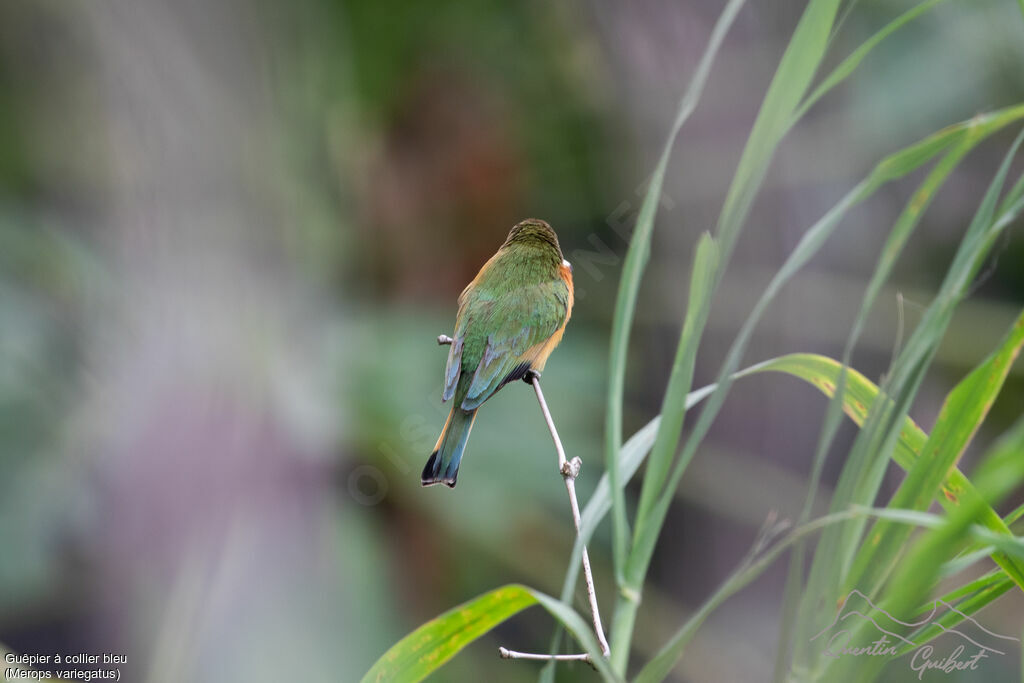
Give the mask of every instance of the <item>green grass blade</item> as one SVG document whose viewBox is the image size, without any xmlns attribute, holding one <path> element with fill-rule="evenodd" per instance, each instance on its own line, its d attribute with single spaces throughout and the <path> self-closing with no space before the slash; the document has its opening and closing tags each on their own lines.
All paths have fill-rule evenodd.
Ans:
<svg viewBox="0 0 1024 683">
<path fill-rule="evenodd" d="M 686 410 L 685 399 L 691 386 L 697 350 L 707 319 L 719 264 L 715 241 L 706 232 L 702 237 L 695 252 L 687 311 L 667 389 L 663 401 L 661 419 L 645 476 L 636 517 L 637 534 L 657 533 L 651 525 L 652 508 L 660 497 L 679 442 Z M 639 604 L 640 590 L 628 573 L 624 582 L 620 584 L 620 602 L 616 609 L 612 630 L 613 662 L 617 671 L 624 673 L 628 657 L 636 608 Z M 621 607 L 624 601 L 630 607 Z M 619 652 L 615 653 L 616 642 Z"/>
<path fill-rule="evenodd" d="M 943 494 L 937 498 L 952 513 L 964 506 L 978 509 L 979 520 L 988 528 L 1009 540 L 1013 540 L 1007 527 L 991 507 L 984 504 L 984 500 L 963 474 L 954 468 L 946 481 Z M 756 370 L 779 370 L 802 377 L 827 394 L 833 394 L 842 371 L 841 364 L 826 358 L 797 354 L 761 364 Z M 872 406 L 878 396 L 878 388 L 853 370 L 848 370 L 847 388 L 843 398 L 843 410 L 859 424 L 864 425 L 872 411 Z M 926 442 L 926 435 L 906 417 L 894 453 L 894 460 L 906 470 L 911 466 Z M 1008 555 L 1004 548 L 992 554 L 994 560 L 1024 588 L 1024 563 L 1019 558 Z M 827 606 L 833 602 L 819 603 L 818 608 L 827 616 L 831 613 Z M 823 680 L 846 680 L 840 675 L 830 675 Z M 809 659 L 800 669 L 805 671 L 814 664 Z M 947 541 L 952 544 L 956 537 L 950 536 Z M 794 644 L 803 644 L 802 639 Z"/>
<path fill-rule="evenodd" d="M 947 521 L 943 516 L 920 510 L 889 507 L 871 509 L 853 505 L 853 510 L 871 510 L 866 516 L 881 520 L 890 521 L 903 526 L 938 529 Z M 982 525 L 978 525 L 969 529 L 971 537 L 982 543 L 993 544 L 1016 557 L 1024 557 L 1024 539 L 1011 535 L 998 534 Z M 958 506 L 950 512 L 950 518 L 959 510 Z M 978 503 L 972 507 L 979 507 L 984 503 Z"/>
<path fill-rule="evenodd" d="M 954 161 L 987 136 L 1021 117 L 1021 107 L 1017 106 L 974 119 L 943 130 L 918 144 L 888 159 L 875 169 L 872 180 L 892 179 L 903 173 L 908 165 L 916 167 L 939 152 L 957 145 L 946 159 L 946 163 Z M 930 194 L 949 172 L 940 166 L 934 170 L 930 181 L 922 185 L 914 199 L 901 216 L 886 245 L 884 259 L 872 278 L 843 355 L 842 366 L 847 366 L 868 314 L 895 260 L 926 202 L 930 201 Z M 869 481 L 880 476 L 882 459 L 877 459 L 874 468 L 865 468 L 864 463 L 856 463 L 841 481 L 837 491 L 840 500 L 847 500 L 851 494 L 850 489 L 860 488 L 864 497 L 878 486 L 867 486 L 863 480 L 866 470 Z M 839 424 L 839 404 L 834 399 L 830 404 L 816 451 L 814 470 L 819 471 Z M 808 494 L 808 504 L 814 497 L 814 486 Z M 838 382 L 841 394 L 844 381 L 842 374 Z M 861 434 L 858 438 L 865 440 L 871 437 Z M 872 427 L 869 432 L 873 434 L 876 428 Z M 865 450 L 861 441 L 861 451 Z"/>
<path fill-rule="evenodd" d="M 637 601 L 645 575 L 673 495 L 686 468 L 721 407 L 731 383 L 731 376 L 736 370 L 755 327 L 767 307 L 782 286 L 815 254 L 848 210 L 867 197 L 885 181 L 914 170 L 929 159 L 928 154 L 934 155 L 955 144 L 943 161 L 952 170 L 950 155 L 957 153 L 961 157 L 983 137 L 996 129 L 992 121 L 997 121 L 1003 125 L 1013 119 L 1002 111 L 952 127 L 883 160 L 864 181 L 848 194 L 807 232 L 769 285 L 745 322 L 731 348 L 719 374 L 717 386 L 691 432 L 675 465 L 663 493 L 642 525 L 638 522 L 632 550 L 626 566 L 625 580 L 616 612 L 623 625 L 617 629 L 613 624 L 613 632 L 631 632 Z M 1018 107 L 1012 113 L 1024 117 L 1024 107 Z M 918 194 L 919 198 L 926 199 L 927 195 Z"/>
<path fill-rule="evenodd" d="M 1007 356 L 1001 353 L 992 357 L 978 373 L 979 377 L 971 376 L 949 399 L 932 436 L 924 451 L 927 457 L 912 467 L 891 506 L 919 509 L 929 504 L 949 467 L 962 452 L 1001 387 L 1007 366 L 999 377 L 992 373 L 1007 362 Z M 966 295 L 969 284 L 986 257 L 999 231 L 991 230 L 998 201 L 1010 164 L 1024 136 L 1019 135 L 1006 155 L 966 233 L 935 301 L 929 306 L 921 323 L 912 335 L 905 351 L 897 361 L 897 367 L 922 368 L 934 352 L 951 318 L 956 304 Z M 899 549 L 909 536 L 909 529 L 879 523 L 870 536 L 870 543 L 858 552 L 847 575 L 845 593 L 855 586 L 872 597 L 896 561 Z M 865 504 L 874 499 L 880 479 L 871 473 L 861 479 L 864 483 L 858 502 Z M 896 371 L 893 390 L 903 393 L 907 402 L 912 391 L 907 388 L 920 380 L 901 375 Z M 1003 348 L 1011 362 L 1022 340 L 1007 339 Z M 848 554 L 860 530 L 854 525 L 850 525 L 845 547 Z M 884 461 L 875 456 L 879 464 L 867 468 L 884 468 Z M 964 429 L 949 429 L 953 425 L 961 425 Z M 886 428 L 892 433 L 895 424 Z"/>
<path fill-rule="evenodd" d="M 675 633 L 649 662 L 645 665 L 634 679 L 632 683 L 656 683 L 662 681 L 668 676 L 701 625 L 711 613 L 729 598 L 763 573 L 780 554 L 792 545 L 807 536 L 829 525 L 848 520 L 859 513 L 847 511 L 833 514 L 814 520 L 794 529 L 766 551 L 755 557 L 748 557 L 740 566 L 715 592 L 687 622 Z"/>
<path fill-rule="evenodd" d="M 562 623 L 579 640 L 594 661 L 595 666 L 607 682 L 620 680 L 610 669 L 587 623 L 567 605 L 551 597 L 520 585 L 511 584 L 491 591 L 452 609 L 419 627 L 389 649 L 363 677 L 362 683 L 414 683 L 422 680 L 439 668 L 469 644 L 515 614 L 535 604 L 540 604 Z"/>
<path fill-rule="evenodd" d="M 851 192 L 804 236 L 790 257 L 773 279 L 741 329 L 728 354 L 707 406 L 703 409 L 676 462 L 661 495 L 643 520 L 643 524 L 638 523 L 633 547 L 626 568 L 626 581 L 616 611 L 625 625 L 621 629 L 630 631 L 643 582 L 670 504 L 684 472 L 724 401 L 727 391 L 755 327 L 767 306 L 774 298 L 781 287 L 819 248 L 843 215 L 861 198 L 865 188 L 863 183 Z"/>
<path fill-rule="evenodd" d="M 833 397 L 843 368 L 840 363 L 830 358 L 814 354 L 790 354 L 751 366 L 733 374 L 732 381 L 762 372 L 779 372 L 801 380 L 815 387 L 827 397 Z M 561 596 L 563 603 L 572 600 L 578 578 L 581 550 L 611 508 L 610 478 L 604 473 L 582 513 L 581 531 L 573 550 Z M 870 408 L 879 395 L 879 387 L 856 370 L 846 369 L 847 381 L 841 404 L 842 411 L 858 426 L 863 425 Z M 619 480 L 627 482 L 635 475 L 654 443 L 659 427 L 660 417 L 656 417 L 632 436 L 623 447 L 619 460 Z M 906 416 L 892 458 L 904 470 L 910 470 L 929 438 L 911 418 Z M 948 510 L 954 509 L 963 501 L 977 500 L 979 496 L 972 483 L 955 467 L 946 479 L 937 500 Z M 1017 561 L 997 551 L 992 558 L 1020 587 L 1024 590 L 1024 562 Z M 996 533 L 1013 535 L 1007 525 L 990 506 L 982 512 L 980 522 Z M 717 385 L 712 384 L 690 392 L 685 399 L 685 409 L 692 408 L 716 391 Z M 1024 516 L 1024 505 L 1015 516 Z"/>
<path fill-rule="evenodd" d="M 810 0 L 807 5 L 782 57 L 763 101 L 729 189 L 717 225 L 717 238 L 719 242 L 723 271 L 779 143 L 794 123 L 793 114 L 806 93 L 824 55 L 839 5 L 839 0 Z"/>
<path fill-rule="evenodd" d="M 939 569 L 969 533 L 989 542 L 995 540 L 1003 550 L 1024 557 L 1024 540 L 988 532 L 985 528 L 972 528 L 985 508 L 999 502 L 1024 481 L 1024 418 L 1022 418 L 990 449 L 975 472 L 973 480 L 981 496 L 970 503 L 964 503 L 951 513 L 939 527 L 922 535 L 898 567 L 880 602 L 879 609 L 892 614 L 907 614 L 927 596 L 937 580 Z M 873 680 L 883 663 L 849 658 L 826 658 L 822 680 Z M 888 509 L 880 513 L 890 518 L 904 517 L 910 520 L 931 516 L 917 511 L 902 511 Z M 849 630 L 849 643 L 859 643 L 867 622 L 861 622 Z"/>
<path fill-rule="evenodd" d="M 371 668 L 362 679 L 362 683 L 377 683 L 385 681 L 400 683 L 413 683 L 421 680 L 444 664 L 470 643 L 515 614 L 536 603 L 535 597 L 522 586 L 510 585 L 489 592 L 475 599 L 454 608 L 421 626 L 390 648 Z"/>
<path fill-rule="evenodd" d="M 880 409 L 866 421 L 866 427 L 859 432 L 835 491 L 833 506 L 839 509 L 851 503 L 867 505 L 875 498 L 888 457 L 889 445 L 895 441 L 894 432 L 923 375 L 923 369 L 919 358 L 916 364 L 907 363 L 901 366 L 905 371 L 892 376 L 896 401 L 879 405 Z M 870 310 L 910 236 L 921 220 L 923 213 L 954 169 L 975 144 L 971 136 L 964 136 L 957 145 L 942 158 L 917 189 L 897 220 L 885 244 L 879 264 L 870 282 L 844 354 L 844 365 L 848 364 L 849 356 Z M 838 584 L 841 575 L 845 575 L 852 560 L 852 546 L 861 533 L 864 520 L 856 520 L 823 536 L 822 548 L 829 548 L 820 555 L 833 570 L 825 572 L 826 564 L 819 559 L 812 568 L 811 583 L 819 590 L 829 590 Z M 830 446 L 832 432 L 822 446 Z M 839 562 L 831 563 L 838 556 Z"/>
<path fill-rule="evenodd" d="M 949 561 L 945 563 L 940 572 L 940 576 L 947 577 L 953 576 L 958 574 L 979 562 L 990 557 L 995 550 L 994 546 L 977 544 L 971 546 Z"/>
<path fill-rule="evenodd" d="M 843 369 L 839 361 L 816 354 L 794 353 L 759 363 L 732 374 L 732 381 L 762 372 L 779 372 L 804 381 L 831 398 L 835 395 L 837 381 Z M 578 575 L 581 550 L 611 508 L 610 479 L 604 473 L 582 513 L 580 537 L 575 546 L 562 594 L 563 602 L 572 598 Z M 879 396 L 879 388 L 858 371 L 847 368 L 847 385 L 840 404 L 843 411 L 859 428 L 867 418 L 870 407 Z M 656 417 L 631 437 L 623 447 L 619 462 L 619 478 L 627 482 L 635 475 L 654 443 L 661 418 Z M 922 451 L 929 436 L 909 417 L 905 417 L 892 459 L 904 470 L 909 470 Z M 978 494 L 973 485 L 959 469 L 954 468 L 950 472 L 936 498 L 947 510 L 954 509 L 963 501 L 977 500 Z M 1004 521 L 992 508 L 984 513 L 981 522 L 995 532 L 1013 535 L 1007 524 L 1024 515 L 1023 505 Z M 718 385 L 712 384 L 690 392 L 685 401 L 686 410 L 694 407 L 714 392 Z M 1024 563 L 1018 568 L 1007 569 L 1024 590 Z"/>
<path fill-rule="evenodd" d="M 937 579 L 939 567 L 947 556 L 947 548 L 960 542 L 966 537 L 971 520 L 965 515 L 959 515 L 938 528 L 923 534 L 900 566 L 896 584 L 902 587 L 901 593 L 889 592 L 886 598 L 879 602 L 877 610 L 890 614 L 908 614 L 929 592 Z M 822 671 L 812 678 L 819 680 L 877 680 L 879 671 L 885 662 L 867 660 L 881 658 L 824 657 Z M 850 643 L 865 642 L 866 622 L 852 624 L 848 630 Z M 827 610 L 830 620 L 833 615 L 833 610 Z"/>
<path fill-rule="evenodd" d="M 690 83 L 680 102 L 678 113 L 644 197 L 627 253 L 619 286 L 613 320 L 609 367 L 609 385 L 606 413 L 605 453 L 606 471 L 610 473 L 613 508 L 613 557 L 616 575 L 620 585 L 629 542 L 629 529 L 625 504 L 624 484 L 619 480 L 616 461 L 622 442 L 622 405 L 625 382 L 628 345 L 641 278 L 649 257 L 652 231 L 669 159 L 679 131 L 696 106 L 716 55 L 725 36 L 745 0 L 730 0 L 715 25 L 705 51 Z"/>
<path fill-rule="evenodd" d="M 793 115 L 793 124 L 797 121 L 827 93 L 853 73 L 868 54 L 880 43 L 908 23 L 946 0 L 927 0 L 905 12 L 877 32 L 860 46 L 836 67 L 804 101 Z"/>
<path fill-rule="evenodd" d="M 830 358 L 813 354 L 789 354 L 746 369 L 745 374 L 768 371 L 785 373 L 803 380 L 817 388 L 828 397 L 834 396 L 838 380 L 843 369 L 840 363 Z M 856 370 L 847 368 L 847 383 L 842 399 L 842 410 L 859 426 L 863 426 L 873 403 L 879 398 L 879 388 Z M 965 503 L 973 505 L 982 498 L 976 488 L 960 470 L 953 466 L 946 477 L 935 499 L 951 512 Z M 909 417 L 905 417 L 893 454 L 893 459 L 902 469 L 910 471 L 925 446 L 928 437 Z M 993 560 L 1024 590 L 1024 562 L 1008 557 L 1003 553 L 997 552 L 992 555 Z M 984 526 L 996 533 L 1013 536 L 1010 528 L 990 506 L 982 510 L 979 520 Z"/>
<path fill-rule="evenodd" d="M 589 541 L 597 527 L 611 509 L 611 487 L 609 475 L 605 473 L 601 477 L 596 488 L 581 514 L 581 528 L 574 546 L 561 597 L 564 602 L 568 602 L 574 593 L 579 570 L 583 546 Z M 619 480 L 627 483 L 636 473 L 653 446 L 659 427 L 661 419 L 659 415 L 634 434 L 623 446 L 619 460 Z M 684 407 L 688 409 L 696 405 L 710 394 L 716 385 L 709 385 L 688 393 Z"/>
<path fill-rule="evenodd" d="M 732 381 L 762 372 L 779 372 L 804 381 L 831 398 L 835 395 L 837 384 L 844 368 L 834 359 L 814 354 L 790 354 L 753 365 L 733 374 Z M 578 578 L 582 545 L 586 544 L 611 507 L 610 480 L 605 472 L 583 511 L 580 535 L 575 544 L 561 595 L 562 601 L 567 603 L 572 599 Z M 840 405 L 843 412 L 858 426 L 863 425 L 870 408 L 879 395 L 879 388 L 859 372 L 846 368 L 847 381 Z M 619 478 L 626 483 L 635 475 L 654 443 L 661 418 L 657 416 L 632 436 L 623 447 L 619 462 Z M 910 469 L 923 449 L 928 437 L 910 417 L 905 417 L 892 459 L 905 470 Z M 954 509 L 963 501 L 972 501 L 981 498 L 973 486 L 959 469 L 953 468 L 945 481 L 937 500 L 948 510 Z M 992 558 L 1012 580 L 1024 590 L 1024 564 L 1000 552 L 994 552 Z M 994 532 L 1012 535 L 1007 523 L 989 506 L 981 514 L 980 522 Z M 712 384 L 690 392 L 685 399 L 685 409 L 691 409 L 714 392 L 718 385 Z M 1024 516 L 1024 505 L 1007 519 Z"/>
<path fill-rule="evenodd" d="M 1024 503 L 1009 514 L 1004 520 L 1007 525 L 1012 524 L 1022 517 L 1024 517 Z"/>
<path fill-rule="evenodd" d="M 938 599 L 951 604 L 958 602 L 978 592 L 1006 582 L 1011 589 L 1014 584 L 1002 571 L 995 569 L 965 584 L 942 595 Z M 928 609 L 933 602 L 929 601 L 928 603 L 922 604 L 914 611 L 916 615 Z"/>
<path fill-rule="evenodd" d="M 590 624 L 567 604 L 538 591 L 530 591 L 539 604 L 543 607 L 565 627 L 583 647 L 590 656 L 591 662 L 601 676 L 603 680 L 613 683 L 621 683 L 623 679 L 618 674 L 614 672 L 608 660 L 603 655 Z"/>
<path fill-rule="evenodd" d="M 691 387 L 698 345 L 707 320 L 718 262 L 717 248 L 711 234 L 705 233 L 701 238 L 695 251 L 687 310 L 667 388 L 663 399 L 659 429 L 648 462 L 636 516 L 637 533 L 641 532 L 656 499 L 661 494 L 679 442 L 686 409 L 686 399 Z"/>
<path fill-rule="evenodd" d="M 897 441 L 900 427 L 948 324 L 954 302 L 939 296 L 894 363 L 888 378 L 887 392 L 893 401 L 875 403 L 877 410 L 869 416 L 855 440 L 833 495 L 833 510 L 851 504 L 869 505 L 877 496 L 887 462 Z M 918 189 L 896 222 L 885 244 L 877 267 L 872 277 L 843 354 L 842 365 L 847 366 L 868 314 L 910 236 L 935 194 L 964 156 L 986 137 L 1019 117 L 1022 107 L 1018 106 L 969 121 L 962 136 L 932 170 Z M 821 605 L 830 603 L 839 598 L 864 530 L 865 520 L 858 519 L 825 531 L 819 544 L 798 614 L 795 661 L 800 668 L 809 668 L 806 647 L 811 635 L 823 626 Z M 816 468 L 829 450 L 838 426 L 838 404 L 834 399 L 825 418 L 815 457 Z"/>
<path fill-rule="evenodd" d="M 965 144 L 958 133 L 977 123 L 1002 127 L 1018 114 L 1010 110 L 995 113 L 988 122 L 968 122 L 944 130 L 888 159 L 875 169 L 872 180 L 876 183 L 902 173 L 906 165 L 917 165 L 957 143 Z M 786 663 L 793 645 L 793 628 L 797 621 L 797 601 L 804 591 L 803 573 L 804 561 L 802 544 L 798 544 L 791 556 L 783 602 L 783 612 L 773 680 L 780 681 L 785 677 Z M 841 408 L 839 400 L 832 400 L 826 413 L 811 469 L 810 483 L 799 521 L 806 521 L 813 507 L 826 457 L 840 423 Z M 877 293 L 869 287 L 869 292 L 854 327 L 843 356 L 843 368 L 847 366 L 869 308 Z M 889 33 L 932 6 L 920 5 L 892 23 L 864 46 L 872 47 Z M 868 483 L 860 485 L 863 490 L 870 491 L 880 477 L 884 461 L 879 459 L 873 473 L 869 470 Z M 835 382 L 839 392 L 831 392 L 833 396 L 844 394 L 846 375 L 842 371 Z M 833 84 L 831 76 L 812 97 L 809 106 Z M 858 50 L 848 62 L 854 64 L 867 53 Z M 847 64 L 843 64 L 833 74 L 843 78 Z M 882 280 L 876 272 L 876 279 L 880 286 Z"/>
<path fill-rule="evenodd" d="M 1024 195 L 1024 175 L 1021 175 L 1011 189 L 1006 194 L 997 212 L 1000 214 L 1009 213 L 1011 205 L 1019 201 Z"/>
<path fill-rule="evenodd" d="M 753 331 L 767 307 L 782 286 L 815 254 L 849 209 L 865 199 L 884 183 L 914 170 L 949 147 L 954 146 L 940 164 L 947 164 L 952 169 L 951 155 L 958 155 L 957 159 L 983 139 L 1003 126 L 1024 116 L 1024 104 L 972 119 L 940 131 L 926 139 L 886 158 L 857 186 L 807 232 L 767 288 L 738 334 L 720 371 L 716 388 L 687 440 L 670 476 L 669 482 L 640 530 L 639 524 L 625 569 L 625 583 L 621 585 L 612 628 L 613 648 L 612 658 L 617 671 L 624 671 L 626 654 L 616 654 L 614 641 L 629 642 L 642 584 L 672 497 L 687 466 L 720 409 Z M 918 193 L 917 198 L 921 203 L 928 200 L 927 193 Z M 915 211 L 924 207 L 916 206 Z"/>
<path fill-rule="evenodd" d="M 936 496 L 946 475 L 956 464 L 987 414 L 1024 342 L 1024 313 L 1022 313 L 998 349 L 953 389 L 944 403 L 928 441 L 889 504 L 894 509 L 925 510 Z M 847 585 L 857 587 L 869 596 L 876 594 L 898 559 L 900 550 L 909 538 L 910 529 L 884 521 L 875 524 L 857 557 Z"/>
<path fill-rule="evenodd" d="M 681 657 L 686 647 L 708 616 L 730 597 L 756 579 L 784 551 L 818 530 L 858 517 L 886 517 L 907 525 L 918 526 L 933 529 L 941 533 L 947 533 L 950 521 L 939 516 L 915 511 L 906 512 L 858 507 L 847 511 L 830 514 L 806 523 L 795 528 L 765 551 L 749 555 L 723 584 L 679 630 L 674 633 L 666 643 L 634 679 L 633 683 L 654 683 L 664 680 Z M 984 533 L 984 530 L 972 530 L 970 526 L 970 510 L 963 515 L 967 520 L 957 534 Z M 1024 553 L 1024 539 L 1005 539 L 1010 543 Z M 1024 476 L 1024 469 L 1019 462 L 1012 476 Z M 1000 582 L 993 580 L 978 584 L 990 587 Z M 824 680 L 855 680 L 844 678 Z"/>
<path fill-rule="evenodd" d="M 902 655 L 942 635 L 962 622 L 965 616 L 972 616 L 1013 588 L 1015 584 L 1002 572 L 994 571 L 937 599 L 955 607 L 958 612 L 948 611 L 940 618 L 913 632 L 908 637 L 916 646 L 905 645 L 897 651 Z M 917 608 L 915 615 L 931 609 L 934 601 Z"/>
</svg>

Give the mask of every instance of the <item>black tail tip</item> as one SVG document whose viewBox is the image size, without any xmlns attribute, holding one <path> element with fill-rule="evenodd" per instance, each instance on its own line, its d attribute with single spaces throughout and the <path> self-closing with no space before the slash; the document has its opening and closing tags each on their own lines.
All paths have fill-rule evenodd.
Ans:
<svg viewBox="0 0 1024 683">
<path fill-rule="evenodd" d="M 440 484 L 444 484 L 450 488 L 455 488 L 457 481 L 457 470 L 453 476 L 446 476 L 441 473 L 441 465 L 437 450 L 431 455 L 426 464 L 421 475 L 421 484 L 425 487 Z"/>
</svg>

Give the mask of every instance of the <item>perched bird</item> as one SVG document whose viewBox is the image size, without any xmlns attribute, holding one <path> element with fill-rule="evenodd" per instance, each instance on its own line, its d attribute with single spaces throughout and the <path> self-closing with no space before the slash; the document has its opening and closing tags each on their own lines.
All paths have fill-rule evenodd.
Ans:
<svg viewBox="0 0 1024 683">
<path fill-rule="evenodd" d="M 485 264 L 458 298 L 459 307 L 444 378 L 443 401 L 454 399 L 450 414 L 422 474 L 422 485 L 427 486 L 440 483 L 455 487 L 461 461 L 478 408 L 504 385 L 518 379 L 529 379 L 542 373 L 548 357 L 561 340 L 574 302 L 571 265 L 563 257 L 556 234 L 546 221 L 528 218 L 513 227 L 503 245 Z"/>
</svg>

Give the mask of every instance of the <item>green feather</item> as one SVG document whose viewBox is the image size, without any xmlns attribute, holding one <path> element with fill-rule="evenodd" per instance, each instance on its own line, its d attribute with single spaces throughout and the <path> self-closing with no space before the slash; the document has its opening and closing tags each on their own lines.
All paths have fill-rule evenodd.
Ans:
<svg viewBox="0 0 1024 683">
<path fill-rule="evenodd" d="M 460 411 L 474 411 L 506 383 L 522 377 L 531 369 L 530 358 L 524 358 L 530 349 L 544 343 L 560 330 L 568 317 L 571 296 L 568 285 L 561 275 L 563 257 L 554 231 L 544 221 L 526 220 L 514 227 L 506 241 L 459 297 L 459 309 L 445 373 L 444 401 L 454 399 L 453 416 L 461 418 Z M 453 462 L 452 486 L 469 430 L 469 419 L 459 419 L 459 424 L 467 423 L 463 438 L 445 438 L 432 462 L 436 466 Z"/>
<path fill-rule="evenodd" d="M 532 235 L 512 235 L 460 297 L 460 307 L 446 374 L 445 399 L 454 398 L 457 405 L 467 410 L 477 407 L 493 395 L 516 370 L 527 350 L 549 339 L 564 323 L 568 310 L 568 287 L 560 275 L 561 253 L 556 244 Z"/>
</svg>

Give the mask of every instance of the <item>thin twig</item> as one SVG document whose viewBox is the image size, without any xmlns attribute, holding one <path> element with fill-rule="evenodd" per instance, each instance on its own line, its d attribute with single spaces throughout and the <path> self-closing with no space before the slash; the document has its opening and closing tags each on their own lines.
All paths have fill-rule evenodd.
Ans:
<svg viewBox="0 0 1024 683">
<path fill-rule="evenodd" d="M 556 655 L 546 654 L 527 653 L 510 650 L 503 647 L 499 647 L 499 655 L 505 659 L 519 659 L 543 661 L 555 660 L 556 661 L 582 661 L 591 662 L 590 655 L 586 653 L 576 654 L 560 654 Z"/>
<path fill-rule="evenodd" d="M 540 386 L 539 376 L 534 373 L 530 382 L 534 388 L 536 395 L 555 445 L 559 462 L 559 470 L 563 477 L 570 502 L 575 529 L 578 535 L 580 531 L 581 519 L 575 488 L 575 480 L 581 470 L 582 462 L 579 457 L 574 457 L 571 461 L 567 461 L 563 447 Z M 610 651 L 603 629 L 597 600 L 589 557 L 586 546 L 582 547 L 582 561 L 589 604 L 591 609 L 594 627 L 603 655 L 607 657 Z"/>
<path fill-rule="evenodd" d="M 580 531 L 581 517 L 575 487 L 575 481 L 583 464 L 579 456 L 567 461 L 564 449 L 549 410 L 540 385 L 538 373 L 530 371 L 523 380 L 533 386 L 545 420 L 555 445 L 558 458 L 558 466 L 568 493 L 575 528 L 578 536 Z M 585 544 L 582 549 L 582 561 L 587 592 L 595 633 L 604 656 L 608 657 L 611 651 L 606 639 L 601 620 L 588 552 Z M 590 655 L 586 653 L 557 655 L 526 653 L 509 650 L 500 646 L 499 653 L 502 658 L 517 659 L 568 661 L 585 661 L 593 665 Z M 451 345 L 454 340 L 446 335 L 439 335 L 436 342 L 440 345 Z"/>
</svg>

